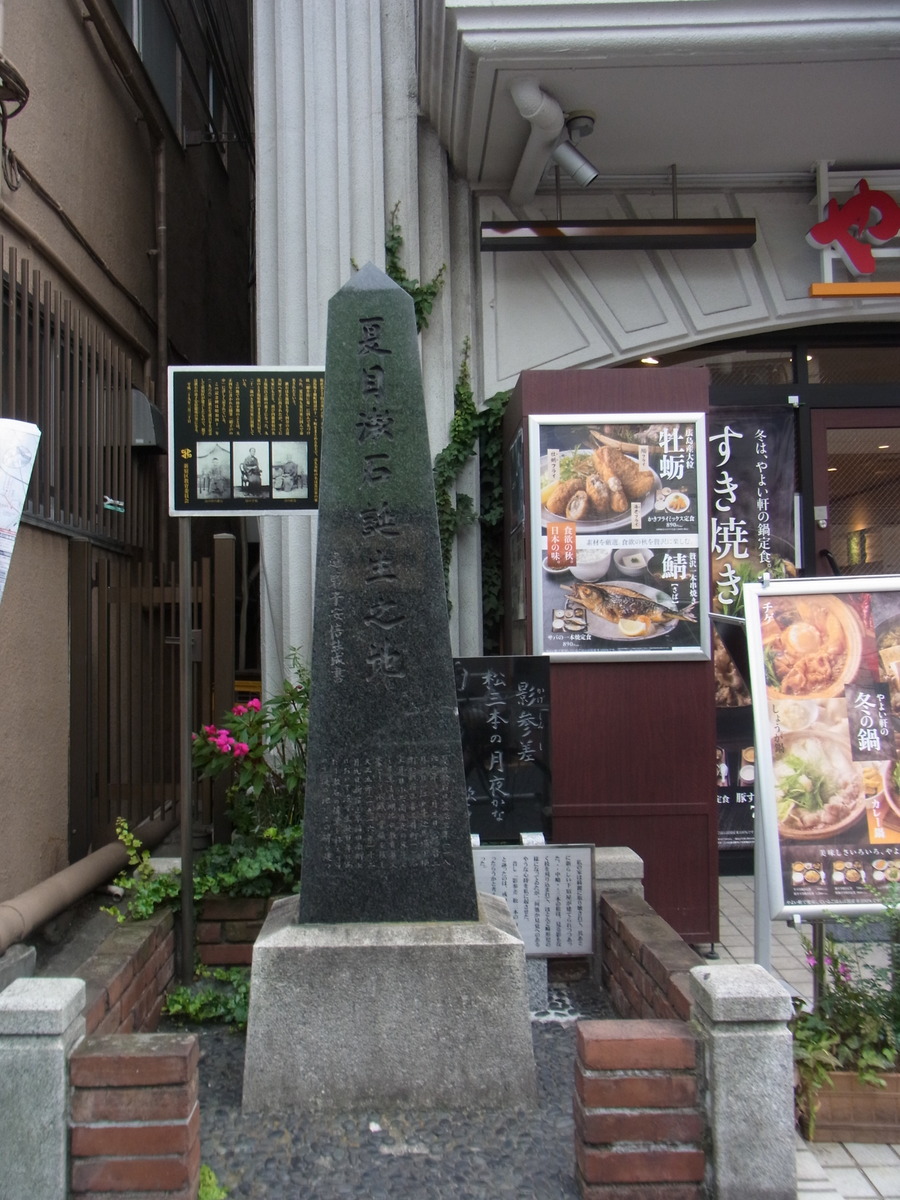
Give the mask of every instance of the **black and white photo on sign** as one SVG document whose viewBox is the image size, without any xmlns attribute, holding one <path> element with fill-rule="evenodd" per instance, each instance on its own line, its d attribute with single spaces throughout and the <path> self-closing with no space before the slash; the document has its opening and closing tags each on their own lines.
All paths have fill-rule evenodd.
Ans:
<svg viewBox="0 0 900 1200">
<path fill-rule="evenodd" d="M 202 500 L 219 500 L 232 497 L 231 473 L 231 451 L 228 442 L 207 442 L 199 441 L 196 446 L 196 473 L 198 498 Z"/>
</svg>

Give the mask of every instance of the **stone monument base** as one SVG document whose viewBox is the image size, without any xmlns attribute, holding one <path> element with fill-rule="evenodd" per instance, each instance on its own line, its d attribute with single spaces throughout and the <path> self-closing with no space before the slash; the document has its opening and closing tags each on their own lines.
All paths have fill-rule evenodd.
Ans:
<svg viewBox="0 0 900 1200">
<path fill-rule="evenodd" d="M 467 922 L 297 925 L 298 897 L 275 903 L 254 948 L 243 1088 L 243 1111 L 352 1111 L 407 1108 L 500 1108 L 534 1104 L 536 1097 L 535 1069 L 525 979 L 524 948 L 504 899 L 479 893 L 479 921 Z"/>
</svg>

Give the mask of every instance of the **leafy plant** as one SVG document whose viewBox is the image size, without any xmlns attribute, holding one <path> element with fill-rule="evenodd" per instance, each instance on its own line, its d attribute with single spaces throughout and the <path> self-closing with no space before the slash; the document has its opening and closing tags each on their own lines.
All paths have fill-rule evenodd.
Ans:
<svg viewBox="0 0 900 1200">
<path fill-rule="evenodd" d="M 302 854 L 303 825 L 280 829 L 271 827 L 251 835 L 234 834 L 231 842 L 212 846 L 194 860 L 193 897 L 196 902 L 208 894 L 234 896 L 267 896 L 299 891 Z M 122 872 L 113 882 L 129 896 L 124 911 L 117 905 L 103 906 L 102 910 L 115 917 L 118 922 L 147 919 L 161 906 L 168 904 L 177 910 L 181 897 L 181 870 L 158 875 L 150 862 L 151 854 L 130 830 L 123 818 L 116 822 L 117 835 L 129 850 L 129 864 L 136 870 Z"/>
<path fill-rule="evenodd" d="M 471 343 L 467 339 L 464 345 L 463 357 L 454 392 L 454 415 L 451 420 L 448 445 L 436 456 L 433 468 L 445 583 L 449 594 L 449 576 L 454 538 L 462 528 L 477 521 L 481 526 L 482 572 L 482 603 L 485 653 L 496 652 L 499 647 L 499 631 L 502 618 L 502 532 L 503 510 L 502 472 L 502 422 L 510 393 L 506 390 L 488 399 L 482 409 L 476 409 L 468 362 Z M 455 506 L 452 497 L 452 490 L 461 472 L 478 450 L 479 455 L 480 512 L 476 510 L 471 496 L 457 492 Z"/>
<path fill-rule="evenodd" d="M 442 265 L 436 275 L 428 283 L 422 283 L 417 279 L 409 277 L 401 261 L 400 254 L 404 243 L 398 217 L 400 203 L 398 200 L 391 211 L 385 243 L 386 260 L 384 272 L 413 298 L 417 332 L 426 328 L 435 302 L 443 286 L 446 268 L 446 264 Z"/>
<path fill-rule="evenodd" d="M 199 1187 L 197 1200 L 226 1200 L 228 1194 L 227 1189 L 221 1187 L 215 1174 L 208 1165 L 202 1163 L 199 1174 Z"/>
<path fill-rule="evenodd" d="M 893 883 L 886 894 L 871 888 L 874 897 L 885 906 L 883 913 L 850 917 L 842 915 L 833 918 L 835 923 L 853 930 L 856 941 L 838 943 L 833 935 L 824 937 L 824 953 L 820 962 L 809 940 L 803 938 L 808 963 L 818 974 L 817 1002 L 808 1010 L 800 999 L 794 1001 L 794 1014 L 791 1023 L 797 1083 L 795 1092 L 797 1111 L 805 1119 L 811 1137 L 814 1132 L 819 1089 L 828 1082 L 831 1070 L 856 1071 L 861 1080 L 874 1086 L 886 1086 L 878 1073 L 895 1068 L 900 1045 L 900 888 Z M 888 930 L 886 962 L 879 962 L 879 950 L 884 957 L 884 943 L 874 940 L 875 927 Z"/>
<path fill-rule="evenodd" d="M 171 1017 L 188 1022 L 207 1022 L 212 1021 L 235 1025 L 239 1029 L 246 1029 L 249 1007 L 250 972 L 248 967 L 212 967 L 200 966 L 195 973 L 194 982 L 176 987 L 167 994 L 163 1011 Z"/>
<path fill-rule="evenodd" d="M 450 425 L 450 439 L 447 446 L 435 457 L 433 471 L 444 578 L 449 600 L 449 577 L 454 539 L 461 529 L 477 520 L 474 504 L 470 496 L 458 492 L 454 505 L 452 490 L 458 476 L 476 449 L 478 415 L 475 407 L 468 362 L 469 342 L 466 338 L 461 366 L 454 391 L 454 413 Z"/>
<path fill-rule="evenodd" d="M 127 917 L 137 920 L 149 918 L 155 910 L 164 904 L 178 901 L 180 894 L 180 872 L 158 874 L 150 862 L 151 854 L 130 829 L 126 820 L 120 817 L 116 820 L 116 835 L 128 852 L 128 863 L 132 870 L 121 872 L 113 882 L 113 886 L 122 890 L 127 897 L 125 913 L 117 905 L 101 906 L 101 910 L 115 917 L 118 923 L 123 923 Z"/>
<path fill-rule="evenodd" d="M 299 890 L 303 832 L 301 824 L 281 829 L 272 827 L 251 835 L 235 833 L 230 842 L 214 845 L 197 857 L 194 868 L 194 897 L 198 900 L 208 893 L 232 896 L 269 896 L 273 894 L 285 894 Z"/>
<path fill-rule="evenodd" d="M 279 692 L 263 702 L 254 698 L 246 704 L 236 704 L 220 726 L 208 725 L 193 737 L 193 763 L 202 778 L 216 778 L 224 773 L 231 775 L 226 798 L 228 813 L 236 832 L 247 835 L 273 826 L 282 829 L 298 825 L 303 816 L 306 774 L 306 748 L 309 720 L 309 672 L 301 661 L 299 651 L 294 648 L 288 656 L 288 673 Z"/>
</svg>

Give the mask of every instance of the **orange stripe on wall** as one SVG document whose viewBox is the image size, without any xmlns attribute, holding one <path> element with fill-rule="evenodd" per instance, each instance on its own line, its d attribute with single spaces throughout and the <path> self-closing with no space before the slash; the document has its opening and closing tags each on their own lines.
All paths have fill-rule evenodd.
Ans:
<svg viewBox="0 0 900 1200">
<path fill-rule="evenodd" d="M 810 297 L 868 296 L 900 295 L 900 281 L 886 282 L 832 283 L 814 283 L 810 285 L 809 291 Z"/>
</svg>

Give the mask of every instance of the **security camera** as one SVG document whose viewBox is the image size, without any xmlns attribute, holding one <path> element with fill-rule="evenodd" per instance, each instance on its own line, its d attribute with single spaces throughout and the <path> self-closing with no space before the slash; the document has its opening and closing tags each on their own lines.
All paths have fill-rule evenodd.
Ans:
<svg viewBox="0 0 900 1200">
<path fill-rule="evenodd" d="M 551 154 L 551 159 L 566 171 L 580 187 L 586 187 L 596 179 L 599 173 L 592 163 L 567 139 L 558 144 Z"/>
</svg>

